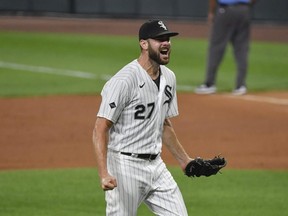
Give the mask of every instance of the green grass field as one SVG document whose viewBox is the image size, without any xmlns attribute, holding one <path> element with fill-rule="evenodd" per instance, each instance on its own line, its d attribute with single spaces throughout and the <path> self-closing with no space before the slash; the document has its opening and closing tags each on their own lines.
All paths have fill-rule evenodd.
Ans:
<svg viewBox="0 0 288 216">
<path fill-rule="evenodd" d="M 25 97 L 61 94 L 98 94 L 108 77 L 112 75 L 127 63 L 139 56 L 137 37 L 94 36 L 90 35 L 10 32 L 0 32 L 0 97 Z M 0 171 L 0 216 L 74 216 L 105 215 L 105 206 L 104 195 L 99 186 L 96 169 L 75 169 L 37 170 L 17 171 Z M 280 171 L 256 170 L 225 170 L 223 174 L 207 178 L 191 179 L 185 178 L 179 168 L 169 167 L 181 189 L 189 211 L 189 215 L 256 216 L 285 215 L 288 211 L 287 204 L 288 170 Z M 275 43 L 253 42 L 251 46 L 249 74 L 247 79 L 249 91 L 287 91 L 288 87 L 288 44 Z M 173 39 L 173 50 L 170 67 L 176 73 L 178 86 L 191 87 L 190 91 L 203 81 L 205 68 L 205 59 L 207 44 L 206 40 L 185 39 L 181 37 Z M 218 75 L 218 88 L 222 91 L 230 91 L 234 88 L 235 66 L 230 47 L 226 54 Z M 151 215 L 145 206 L 141 206 L 138 216 L 147 216 Z"/>
<path fill-rule="evenodd" d="M 139 56 L 139 48 L 137 38 L 133 37 L 95 36 L 88 35 L 66 34 L 22 33 L 0 32 L 0 97 L 23 96 L 57 94 L 94 94 L 100 91 L 108 77 L 115 73 L 126 64 Z M 287 59 L 288 53 L 288 44 L 252 42 L 251 46 L 249 71 L 247 83 L 250 91 L 288 90 L 288 72 L 287 74 L 288 63 Z M 182 88 L 187 86 L 190 91 L 197 85 L 201 84 L 204 78 L 205 68 L 205 61 L 207 42 L 204 40 L 197 40 L 178 38 L 173 38 L 173 52 L 169 66 L 176 73 L 178 86 L 180 90 L 188 88 Z M 220 68 L 218 75 L 218 87 L 220 91 L 229 91 L 234 88 L 235 72 L 235 66 L 231 48 L 229 46 L 223 62 Z M 73 75 L 71 72 L 85 72 L 93 76 L 88 78 L 80 78 Z"/>
<path fill-rule="evenodd" d="M 104 193 L 100 188 L 98 181 L 97 170 L 86 168 L 84 169 L 35 170 L 25 171 L 4 171 L 0 172 L 0 198 L 1 202 L 0 207 L 1 216 L 52 216 L 80 216 L 105 215 L 105 210 Z M 221 174 L 208 178 L 204 177 L 192 179 L 185 177 L 179 169 L 171 167 L 170 170 L 178 183 L 182 192 L 188 209 L 189 215 L 214 216 L 228 216 L 232 215 L 243 216 L 268 216 L 272 215 L 279 216 L 285 215 L 288 211 L 287 202 L 288 172 L 256 170 L 226 170 Z M 154 215 L 149 212 L 146 206 L 142 204 L 137 215 L 142 216 Z"/>
</svg>

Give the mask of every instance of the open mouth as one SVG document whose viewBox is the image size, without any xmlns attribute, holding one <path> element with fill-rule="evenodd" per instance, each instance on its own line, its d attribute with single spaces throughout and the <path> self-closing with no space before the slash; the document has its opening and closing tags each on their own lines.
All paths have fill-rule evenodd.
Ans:
<svg viewBox="0 0 288 216">
<path fill-rule="evenodd" d="M 167 48 L 162 49 L 160 52 L 162 55 L 168 55 L 169 49 Z"/>
</svg>

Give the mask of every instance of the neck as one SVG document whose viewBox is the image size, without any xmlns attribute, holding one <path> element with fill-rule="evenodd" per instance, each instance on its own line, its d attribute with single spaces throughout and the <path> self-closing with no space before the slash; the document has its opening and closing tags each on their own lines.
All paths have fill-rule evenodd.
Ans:
<svg viewBox="0 0 288 216">
<path fill-rule="evenodd" d="M 160 65 L 153 61 L 153 60 L 146 58 L 145 58 L 142 56 L 141 55 L 138 59 L 138 62 L 142 67 L 154 81 L 159 75 L 159 71 Z"/>
</svg>

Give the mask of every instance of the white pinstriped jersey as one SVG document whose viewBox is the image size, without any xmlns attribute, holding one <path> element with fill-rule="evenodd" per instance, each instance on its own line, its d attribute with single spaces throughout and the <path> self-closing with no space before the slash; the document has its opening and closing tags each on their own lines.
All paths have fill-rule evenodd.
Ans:
<svg viewBox="0 0 288 216">
<path fill-rule="evenodd" d="M 161 65 L 161 72 L 159 89 L 151 78 L 138 62 L 139 61 L 135 60 L 125 66 L 106 83 L 101 93 L 102 97 L 102 101 L 97 116 L 106 118 L 114 123 L 110 131 L 110 136 L 108 148 L 116 151 L 136 153 L 143 153 L 156 154 L 161 152 L 162 144 L 162 137 L 163 125 L 165 118 L 169 118 L 178 115 L 178 111 L 176 91 L 176 81 L 175 74 L 165 66 Z"/>
</svg>

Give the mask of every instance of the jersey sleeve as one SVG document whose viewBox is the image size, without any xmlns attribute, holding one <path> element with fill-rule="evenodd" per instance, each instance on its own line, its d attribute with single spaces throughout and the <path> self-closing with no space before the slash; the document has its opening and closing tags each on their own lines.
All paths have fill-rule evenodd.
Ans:
<svg viewBox="0 0 288 216">
<path fill-rule="evenodd" d="M 124 80 L 110 79 L 105 85 L 101 93 L 102 99 L 100 107 L 97 116 L 105 118 L 115 123 L 119 117 L 127 102 L 129 96 L 128 93 L 128 88 L 127 84 Z"/>
</svg>

